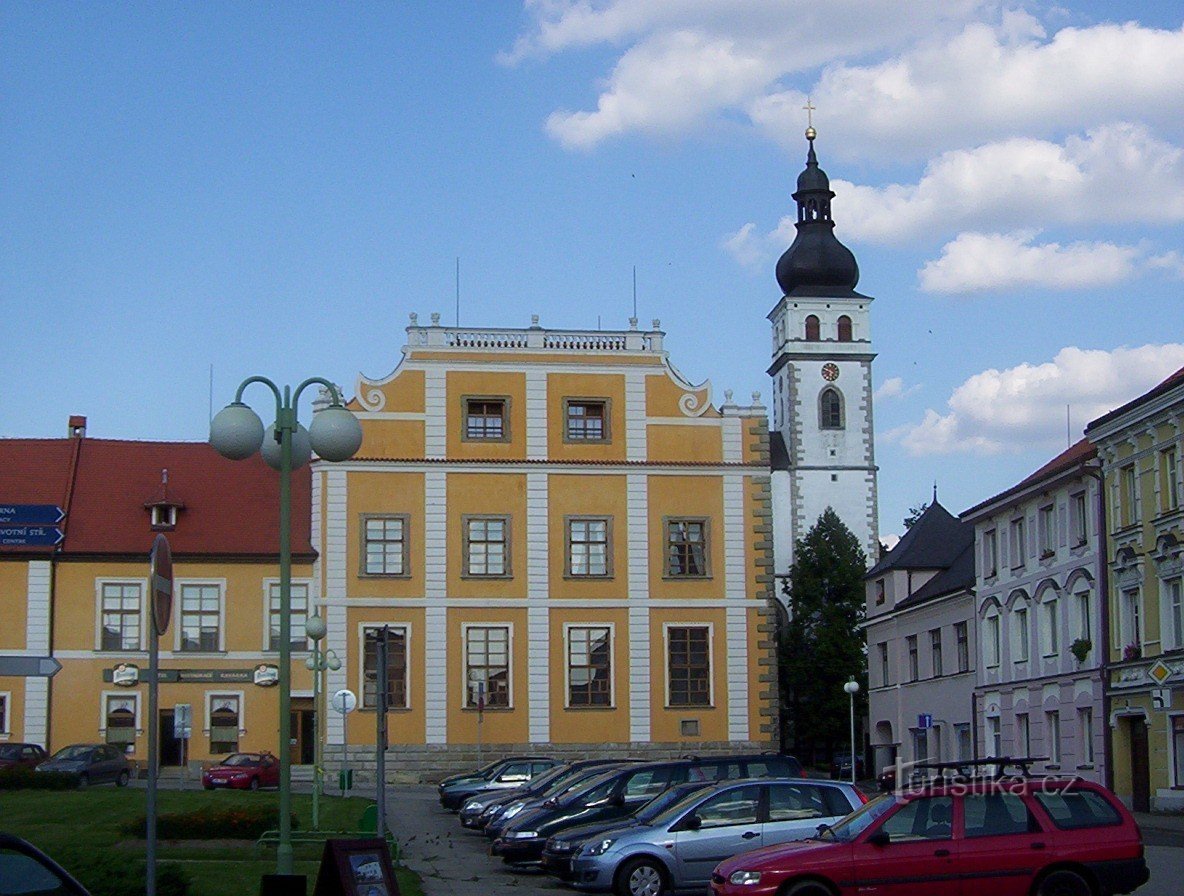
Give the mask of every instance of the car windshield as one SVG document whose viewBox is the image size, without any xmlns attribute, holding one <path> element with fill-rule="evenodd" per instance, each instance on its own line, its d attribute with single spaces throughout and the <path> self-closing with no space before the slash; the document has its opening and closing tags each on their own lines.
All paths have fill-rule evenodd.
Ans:
<svg viewBox="0 0 1184 896">
<path fill-rule="evenodd" d="M 707 782 L 694 782 L 670 788 L 658 795 L 635 813 L 634 820 L 640 824 L 651 825 L 675 806 L 679 805 L 704 787 L 709 786 Z"/>
<path fill-rule="evenodd" d="M 574 783 L 557 797 L 561 806 L 586 805 L 607 797 L 617 779 L 618 769 L 607 773 L 601 769 L 597 769 L 588 776 Z"/>
<path fill-rule="evenodd" d="M 258 766 L 261 762 L 261 757 L 254 754 L 243 754 L 242 753 L 229 755 L 221 764 L 225 766 Z"/>
<path fill-rule="evenodd" d="M 16 759 L 20 758 L 21 748 L 19 745 L 0 745 L 0 759 Z"/>
<path fill-rule="evenodd" d="M 93 748 L 89 746 L 77 745 L 63 748 L 55 753 L 53 758 L 59 760 L 76 760 L 88 758 Z"/>
<path fill-rule="evenodd" d="M 844 818 L 833 826 L 824 825 L 817 839 L 849 842 L 853 840 L 896 804 L 899 798 L 893 794 L 881 794 Z"/>
<path fill-rule="evenodd" d="M 581 771 L 573 772 L 571 776 L 566 776 L 554 782 L 553 786 L 542 794 L 543 799 L 554 799 L 560 801 L 564 800 L 572 794 L 583 790 L 590 780 L 604 774 L 604 769 L 600 767 L 591 767 Z"/>
<path fill-rule="evenodd" d="M 570 772 L 570 768 L 564 765 L 560 765 L 552 768 L 541 774 L 534 777 L 524 789 L 532 795 L 544 793 L 560 779 Z"/>
</svg>

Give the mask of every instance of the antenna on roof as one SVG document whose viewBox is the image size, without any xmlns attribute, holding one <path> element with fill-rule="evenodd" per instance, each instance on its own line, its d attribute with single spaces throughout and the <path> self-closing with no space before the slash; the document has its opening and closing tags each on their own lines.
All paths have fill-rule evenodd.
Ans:
<svg viewBox="0 0 1184 896">
<path fill-rule="evenodd" d="M 637 318 L 638 314 L 637 307 L 637 289 L 636 266 L 635 264 L 632 269 L 633 277 L 633 317 Z"/>
<path fill-rule="evenodd" d="M 456 299 L 456 325 L 459 329 L 460 323 L 459 319 L 460 313 L 460 260 L 458 255 L 456 261 L 455 281 Z"/>
<path fill-rule="evenodd" d="M 937 482 L 935 478 L 933 485 L 932 501 L 935 505 L 937 502 L 938 495 L 937 488 Z"/>
</svg>

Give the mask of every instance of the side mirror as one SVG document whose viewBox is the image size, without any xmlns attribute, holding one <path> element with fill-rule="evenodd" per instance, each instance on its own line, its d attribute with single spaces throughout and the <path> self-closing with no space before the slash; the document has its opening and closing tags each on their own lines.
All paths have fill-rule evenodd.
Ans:
<svg viewBox="0 0 1184 896">
<path fill-rule="evenodd" d="M 890 834 L 881 828 L 871 835 L 866 842 L 867 842 L 876 846 L 887 846 L 890 842 Z"/>
<path fill-rule="evenodd" d="M 681 825 L 682 829 L 696 831 L 702 828 L 702 818 L 693 812 L 684 819 Z"/>
<path fill-rule="evenodd" d="M 626 801 L 623 793 L 616 793 L 608 801 L 609 805 L 616 807 L 621 807 L 625 806 Z"/>
</svg>

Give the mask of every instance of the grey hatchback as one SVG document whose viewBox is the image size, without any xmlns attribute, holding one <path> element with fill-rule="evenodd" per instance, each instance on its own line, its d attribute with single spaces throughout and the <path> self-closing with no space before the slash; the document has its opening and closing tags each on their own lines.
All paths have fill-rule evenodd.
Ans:
<svg viewBox="0 0 1184 896">
<path fill-rule="evenodd" d="M 121 787 L 126 786 L 132 775 L 132 765 L 118 747 L 107 744 L 76 744 L 58 750 L 51 758 L 37 766 L 36 772 L 67 772 L 79 775 L 79 786 L 83 787 L 93 784 L 112 782 Z"/>
<path fill-rule="evenodd" d="M 835 823 L 866 802 L 861 793 L 848 783 L 807 779 L 764 779 L 722 782 L 696 791 L 649 821 L 600 833 L 580 846 L 572 862 L 572 884 L 581 891 L 614 891 L 621 896 L 658 896 L 680 890 L 705 891 L 714 867 L 725 858 L 760 847 L 813 837 L 820 825 Z"/>
</svg>

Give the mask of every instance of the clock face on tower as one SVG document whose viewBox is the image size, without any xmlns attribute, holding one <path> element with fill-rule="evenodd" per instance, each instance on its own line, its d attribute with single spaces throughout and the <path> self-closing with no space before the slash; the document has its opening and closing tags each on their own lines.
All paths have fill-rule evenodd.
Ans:
<svg viewBox="0 0 1184 896">
<path fill-rule="evenodd" d="M 822 368 L 822 376 L 829 382 L 834 382 L 839 377 L 840 371 L 837 365 L 833 363 L 827 363 Z"/>
</svg>

